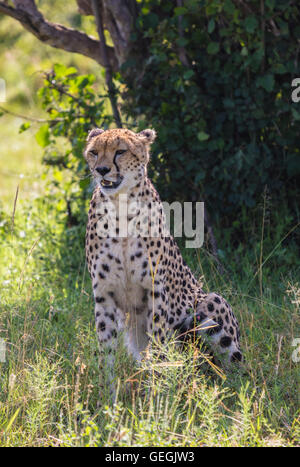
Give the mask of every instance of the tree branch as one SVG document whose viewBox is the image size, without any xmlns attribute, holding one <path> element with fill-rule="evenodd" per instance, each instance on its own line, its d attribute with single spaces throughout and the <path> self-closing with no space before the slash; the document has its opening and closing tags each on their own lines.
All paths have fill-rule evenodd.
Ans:
<svg viewBox="0 0 300 467">
<path fill-rule="evenodd" d="M 106 82 L 108 89 L 109 98 L 111 103 L 112 108 L 114 117 L 117 127 L 122 128 L 122 123 L 119 111 L 117 104 L 116 96 L 116 92 L 112 77 L 112 71 L 108 57 L 107 51 L 107 47 L 104 32 L 101 14 L 99 4 L 97 0 L 92 0 L 92 4 L 93 12 L 95 17 L 100 41 L 99 42 L 99 52 L 104 59 L 104 66 L 106 70 Z"/>
<path fill-rule="evenodd" d="M 42 123 L 56 123 L 64 120 L 63 118 L 51 119 L 53 120 L 36 118 L 30 116 L 16 113 L 9 110 L 1 106 L 0 107 L 0 111 L 18 118 L 29 121 L 33 122 Z"/>
<path fill-rule="evenodd" d="M 113 42 L 115 54 L 118 60 L 119 66 L 121 66 L 127 59 L 132 47 L 131 37 L 138 14 L 138 6 L 135 0 L 76 0 L 80 14 L 87 15 L 95 15 L 94 6 L 95 2 L 101 11 L 101 20 L 104 29 L 108 31 Z"/>
<path fill-rule="evenodd" d="M 99 41 L 84 33 L 46 20 L 36 6 L 34 0 L 14 0 L 15 8 L 11 7 L 4 2 L 0 2 L 0 12 L 15 19 L 22 24 L 22 26 L 34 35 L 41 41 L 53 47 L 65 50 L 69 52 L 78 53 L 91 58 L 103 66 L 105 62 L 105 58 L 101 54 Z M 111 68 L 114 72 L 118 68 L 118 64 L 113 47 L 106 47 L 107 58 Z"/>
<path fill-rule="evenodd" d="M 114 45 L 116 55 L 118 59 L 119 66 L 121 66 L 127 59 L 132 47 L 131 36 L 134 28 L 135 20 L 135 14 L 132 7 L 132 3 L 128 0 L 101 0 L 103 16 L 103 23 L 105 27 L 109 32 Z"/>
<path fill-rule="evenodd" d="M 87 15 L 85 16 L 93 15 L 93 11 L 92 7 L 91 2 L 90 0 L 76 0 L 78 6 L 78 10 L 81 15 Z"/>
</svg>

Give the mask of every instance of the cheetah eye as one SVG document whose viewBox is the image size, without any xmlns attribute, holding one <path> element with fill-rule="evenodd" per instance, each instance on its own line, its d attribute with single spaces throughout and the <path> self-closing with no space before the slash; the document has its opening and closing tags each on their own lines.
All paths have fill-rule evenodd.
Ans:
<svg viewBox="0 0 300 467">
<path fill-rule="evenodd" d="M 115 156 L 120 155 L 126 152 L 128 150 L 117 150 L 115 154 Z"/>
<path fill-rule="evenodd" d="M 99 156 L 98 155 L 98 152 L 95 150 L 90 150 L 89 153 L 95 157 Z"/>
</svg>

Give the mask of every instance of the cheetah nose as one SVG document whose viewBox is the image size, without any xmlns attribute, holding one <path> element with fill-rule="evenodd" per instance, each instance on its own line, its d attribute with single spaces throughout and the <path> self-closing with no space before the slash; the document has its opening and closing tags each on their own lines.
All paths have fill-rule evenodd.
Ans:
<svg viewBox="0 0 300 467">
<path fill-rule="evenodd" d="M 97 167 L 96 170 L 99 174 L 103 176 L 110 172 L 111 169 L 105 166 L 101 166 L 103 167 Z"/>
</svg>

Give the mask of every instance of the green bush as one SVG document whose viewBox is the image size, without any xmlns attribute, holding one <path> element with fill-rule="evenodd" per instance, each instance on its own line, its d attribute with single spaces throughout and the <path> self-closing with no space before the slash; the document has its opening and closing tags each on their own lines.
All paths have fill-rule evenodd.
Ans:
<svg viewBox="0 0 300 467">
<path fill-rule="evenodd" d="M 79 75 L 75 67 L 68 68 L 61 64 L 56 64 L 51 72 L 46 74 L 44 84 L 38 93 L 43 107 L 49 115 L 49 121 L 43 124 L 36 134 L 36 140 L 44 150 L 43 161 L 47 167 L 52 169 L 52 183 L 63 196 L 58 210 L 66 210 L 69 225 L 77 224 L 85 214 L 84 206 L 86 199 L 90 197 L 91 185 L 90 175 L 83 157 L 83 152 L 88 132 L 92 128 L 99 126 L 106 129 L 112 124 L 112 117 L 107 109 L 106 96 L 99 96 L 94 86 L 95 76 L 91 74 L 87 75 Z M 22 126 L 22 130 L 27 130 L 27 124 Z"/>
<path fill-rule="evenodd" d="M 295 214 L 299 185 L 300 160 L 297 125 L 300 118 L 300 105 L 291 101 L 293 77 L 297 76 L 298 60 L 295 45 L 300 34 L 299 17 L 299 6 L 286 0 L 261 2 L 257 0 L 238 5 L 230 0 L 186 0 L 183 7 L 174 7 L 174 1 L 143 0 L 133 39 L 136 43 L 136 49 L 114 78 L 118 89 L 122 91 L 119 97 L 122 107 L 124 126 L 139 130 L 152 125 L 158 132 L 150 165 L 150 174 L 164 200 L 204 200 L 212 217 L 226 219 L 226 225 L 233 225 L 248 209 L 257 205 L 266 189 L 274 204 L 279 200 L 290 206 L 289 213 Z M 113 122 L 107 96 L 99 97 L 93 85 L 96 78 L 92 75 L 78 76 L 76 69 L 55 65 L 53 71 L 48 75 L 40 96 L 51 121 L 41 127 L 36 138 L 45 149 L 44 161 L 62 171 L 69 170 L 70 178 L 55 173 L 56 183 L 62 182 L 70 218 L 77 218 L 78 201 L 86 198 L 89 182 L 82 154 L 87 131 L 96 126 L 108 128 Z M 57 140 L 62 135 L 71 144 L 58 150 Z M 145 48 L 145 60 L 141 62 L 139 52 Z"/>
<path fill-rule="evenodd" d="M 300 171 L 300 158 L 297 126 L 300 119 L 300 104 L 291 102 L 292 80 L 299 72 L 295 49 L 300 32 L 299 19 L 299 6 L 285 0 L 278 1 L 270 0 L 263 2 L 265 11 L 261 14 L 261 1 L 255 0 L 246 4 L 225 0 L 186 0 L 182 8 L 174 8 L 174 1 L 149 0 L 138 22 L 138 29 L 147 42 L 147 59 L 133 79 L 124 79 L 125 84 L 129 85 L 124 107 L 129 115 L 135 117 L 141 127 L 152 125 L 159 133 L 152 159 L 152 174 L 163 198 L 185 200 L 189 199 L 206 200 L 212 212 L 236 218 L 242 206 L 255 207 L 266 185 L 270 195 L 281 199 L 285 196 L 293 198 L 300 191 L 295 184 Z M 135 63 L 131 60 L 129 64 L 132 69 Z"/>
</svg>

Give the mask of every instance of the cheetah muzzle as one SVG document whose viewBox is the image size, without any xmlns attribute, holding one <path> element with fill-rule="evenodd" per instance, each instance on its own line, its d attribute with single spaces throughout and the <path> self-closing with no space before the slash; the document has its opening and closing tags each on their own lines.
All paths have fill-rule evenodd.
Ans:
<svg viewBox="0 0 300 467">
<path fill-rule="evenodd" d="M 100 183 L 103 188 L 110 189 L 114 189 L 118 188 L 121 183 L 123 179 L 123 177 L 119 176 L 116 181 L 112 181 L 104 178 L 100 181 Z"/>
</svg>

